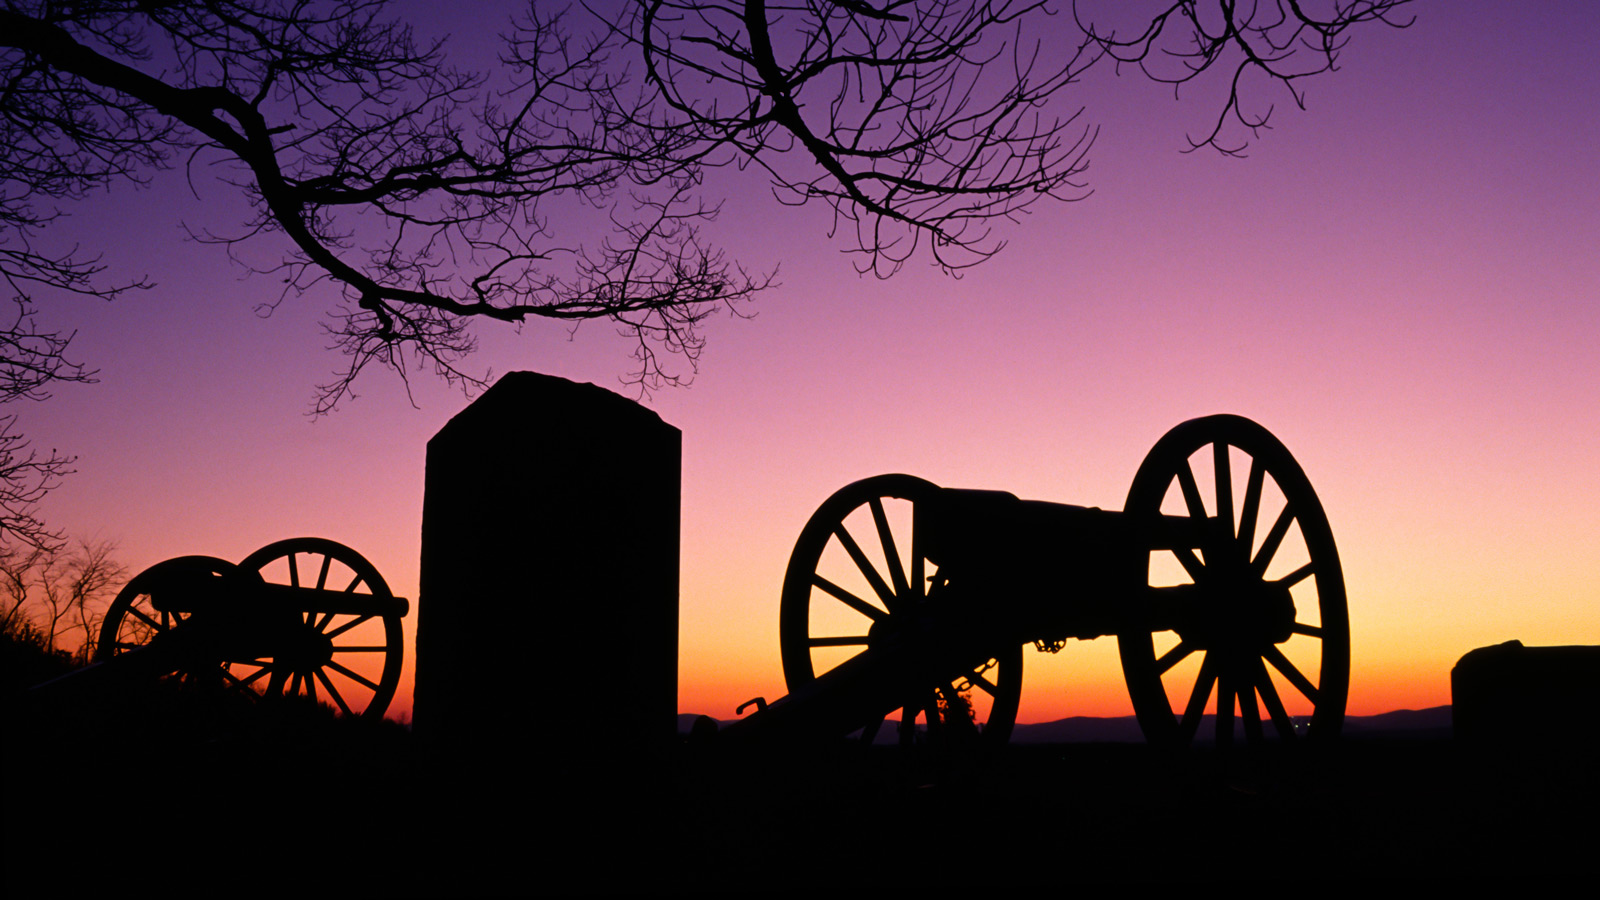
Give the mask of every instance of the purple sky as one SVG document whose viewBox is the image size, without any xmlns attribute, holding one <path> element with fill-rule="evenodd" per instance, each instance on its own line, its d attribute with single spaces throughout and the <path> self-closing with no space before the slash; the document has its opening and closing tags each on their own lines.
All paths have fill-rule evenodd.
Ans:
<svg viewBox="0 0 1600 900">
<path fill-rule="evenodd" d="M 1178 152 L 1220 101 L 1099 70 L 1072 91 L 1101 130 L 1088 175 L 1095 193 L 1085 202 L 1034 206 L 996 259 L 953 280 L 918 259 L 889 282 L 856 275 L 823 209 L 778 206 L 753 174 L 716 173 L 728 201 L 712 235 L 748 267 L 779 270 L 781 285 L 752 304 L 753 320 L 716 320 L 693 388 L 658 392 L 647 403 L 684 432 L 681 707 L 726 716 L 748 696 L 782 694 L 776 601 L 790 547 L 808 516 L 833 490 L 866 475 L 903 470 L 945 484 L 1118 509 L 1142 456 L 1171 425 L 1208 412 L 1240 412 L 1272 429 L 1298 458 L 1324 502 L 1345 565 L 1353 635 L 1352 713 L 1447 703 L 1449 666 L 1469 648 L 1515 638 L 1530 644 L 1600 643 L 1594 572 L 1600 561 L 1600 261 L 1600 9 L 1587 2 L 1497 3 L 1416 3 L 1410 30 L 1357 29 L 1335 72 L 1308 81 L 1306 113 L 1278 94 L 1272 126 L 1241 160 Z M 396 379 L 375 372 L 358 383 L 360 398 L 324 420 L 307 419 L 312 389 L 340 363 L 317 326 L 329 294 L 290 299 L 265 320 L 253 308 L 277 295 L 267 278 L 244 279 L 220 249 L 185 241 L 179 222 L 227 231 L 248 214 L 235 192 L 197 172 L 195 197 L 180 170 L 74 205 L 55 235 L 101 252 L 112 272 L 149 275 L 160 286 L 113 302 L 49 300 L 46 323 L 78 331 L 73 354 L 101 371 L 99 385 L 62 387 L 51 402 L 18 410 L 35 444 L 79 455 L 78 471 L 44 506 L 50 521 L 73 532 L 117 540 L 131 569 L 192 552 L 236 559 L 273 540 L 307 533 L 335 538 L 368 555 L 400 593 L 415 598 L 425 440 L 467 401 L 423 377 L 414 381 L 415 410 Z M 535 322 L 520 333 L 483 326 L 479 368 L 536 370 L 615 388 L 629 347 L 601 323 L 567 332 Z M 1127 712 L 1113 641 L 1100 640 L 1045 659 L 1031 652 L 1021 720 Z M 474 24 L 457 28 L 464 51 L 485 45 Z M 504 642 L 485 622 L 485 654 Z M 509 460 L 513 448 L 485 448 L 489 459 Z"/>
</svg>

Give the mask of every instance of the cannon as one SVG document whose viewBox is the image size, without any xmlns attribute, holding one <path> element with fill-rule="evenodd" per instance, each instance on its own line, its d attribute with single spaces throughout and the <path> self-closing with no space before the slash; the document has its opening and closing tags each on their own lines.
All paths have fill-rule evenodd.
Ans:
<svg viewBox="0 0 1600 900">
<path fill-rule="evenodd" d="M 94 685 L 141 679 L 173 678 L 192 689 L 251 698 L 301 695 L 336 706 L 343 715 L 381 718 L 398 686 L 403 656 L 401 620 L 410 610 L 407 599 L 396 597 L 372 564 L 347 546 L 322 538 L 297 538 L 269 544 L 235 564 L 208 556 L 184 556 L 158 563 L 131 579 L 106 609 L 92 666 L 35 690 L 93 689 Z"/>
<path fill-rule="evenodd" d="M 1183 422 L 1160 439 L 1139 467 L 1121 512 L 1017 498 L 1012 493 L 944 488 L 908 475 L 885 475 L 854 482 L 828 498 L 803 527 L 787 568 L 780 604 L 780 646 L 788 695 L 776 701 L 750 700 L 760 709 L 722 729 L 729 741 L 859 735 L 868 744 L 897 709 L 902 743 L 922 734 L 1004 744 L 1018 712 L 1025 645 L 1058 652 L 1068 641 L 1115 637 L 1132 706 L 1148 742 L 1184 746 L 1210 727 L 1219 746 L 1232 744 L 1239 729 L 1249 743 L 1327 740 L 1341 729 L 1348 687 L 1349 630 L 1343 573 L 1325 513 L 1299 464 L 1267 429 L 1240 416 L 1218 415 Z"/>
</svg>

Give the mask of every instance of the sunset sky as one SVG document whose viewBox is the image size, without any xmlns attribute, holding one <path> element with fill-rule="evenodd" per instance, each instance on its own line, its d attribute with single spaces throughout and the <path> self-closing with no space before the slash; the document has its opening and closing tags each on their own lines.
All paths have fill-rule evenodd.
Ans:
<svg viewBox="0 0 1600 900">
<path fill-rule="evenodd" d="M 1344 562 L 1352 635 L 1351 714 L 1448 704 L 1450 667 L 1468 649 L 1514 639 L 1530 644 L 1600 644 L 1600 6 L 1581 0 L 1522 2 L 1416 2 L 1410 29 L 1356 28 L 1335 72 L 1308 80 L 1303 113 L 1275 86 L 1255 94 L 1276 112 L 1244 160 L 1180 151 L 1220 108 L 1221 97 L 1096 70 L 1060 98 L 1100 127 L 1081 203 L 1040 203 L 1003 233 L 1009 245 L 993 260 L 952 279 L 920 257 L 889 281 L 857 275 L 825 208 L 779 206 L 755 172 L 717 171 L 710 186 L 727 200 L 709 234 L 749 269 L 776 272 L 780 283 L 747 308 L 753 319 L 716 319 L 692 387 L 654 392 L 644 402 L 683 432 L 680 710 L 729 717 L 744 699 L 784 694 L 778 646 L 778 594 L 795 537 L 816 507 L 843 484 L 877 473 L 908 472 L 945 486 L 1003 489 L 1025 497 L 1120 509 L 1139 462 L 1167 429 L 1192 417 L 1227 411 L 1256 419 L 1289 446 L 1321 498 Z M 41 323 L 76 333 L 72 355 L 99 370 L 99 384 L 61 386 L 49 402 L 15 409 L 35 445 L 78 455 L 77 472 L 45 502 L 45 517 L 70 533 L 114 540 L 132 571 L 184 553 L 237 559 L 279 538 L 319 534 L 355 547 L 405 596 L 416 598 L 425 443 L 468 399 L 422 375 L 413 378 L 414 409 L 398 379 L 374 370 L 333 416 L 309 419 L 312 389 L 342 363 L 319 328 L 332 289 L 289 300 L 265 319 L 255 309 L 278 295 L 270 278 L 246 278 L 221 248 L 189 242 L 181 227 L 236 229 L 249 213 L 236 191 L 197 170 L 192 194 L 182 168 L 71 206 L 52 239 L 101 252 L 111 273 L 149 276 L 158 286 L 114 301 L 48 299 Z M 532 322 L 520 331 L 481 325 L 477 369 L 529 369 L 622 390 L 631 348 L 602 322 L 576 330 Z M 1131 712 L 1111 638 L 1044 656 L 1028 650 L 1020 722 Z M 487 63 L 499 20 L 452 24 L 464 63 Z M 484 621 L 482 654 L 529 653 L 527 636 Z M 514 467 L 518 448 L 484 447 L 485 462 Z M 629 650 L 610 642 L 593 647 L 593 666 Z M 563 678 L 529 684 L 547 702 Z M 445 24 L 423 16 L 418 32 L 443 35 Z M 407 679 L 393 713 L 409 710 L 409 658 Z"/>
</svg>

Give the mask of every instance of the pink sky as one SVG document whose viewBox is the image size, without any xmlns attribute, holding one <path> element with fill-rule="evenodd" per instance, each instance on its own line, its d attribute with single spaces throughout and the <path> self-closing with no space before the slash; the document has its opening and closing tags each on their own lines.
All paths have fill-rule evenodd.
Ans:
<svg viewBox="0 0 1600 900">
<path fill-rule="evenodd" d="M 779 270 L 781 285 L 754 303 L 755 319 L 716 321 L 693 388 L 655 393 L 647 403 L 684 432 L 680 708 L 726 717 L 747 697 L 782 695 L 776 608 L 785 564 L 800 527 L 829 493 L 865 475 L 905 471 L 948 486 L 1006 489 L 1022 496 L 1118 509 L 1143 455 L 1171 425 L 1210 412 L 1236 412 L 1264 423 L 1295 453 L 1325 505 L 1346 571 L 1352 629 L 1352 714 L 1449 703 L 1449 667 L 1468 649 L 1515 638 L 1529 644 L 1600 644 L 1600 391 L 1600 105 L 1600 12 L 1589 2 L 1417 4 L 1412 29 L 1355 31 L 1337 72 L 1308 81 L 1306 113 L 1279 96 L 1272 126 L 1241 160 L 1177 152 L 1219 101 L 1101 72 L 1074 90 L 1101 131 L 1088 174 L 1096 193 L 1082 203 L 1041 205 L 1007 232 L 1001 256 L 955 280 L 916 260 L 889 282 L 856 276 L 822 209 L 791 210 L 771 202 L 759 180 L 720 172 L 730 197 L 713 235 L 748 267 Z M 50 403 L 18 410 L 35 443 L 79 455 L 78 472 L 46 502 L 49 520 L 73 532 L 115 539 L 131 569 L 194 552 L 236 559 L 276 539 L 311 533 L 345 542 L 372 560 L 400 594 L 416 597 L 425 441 L 467 401 L 439 384 L 415 381 L 416 410 L 395 380 L 375 372 L 357 384 L 362 396 L 327 419 L 307 420 L 312 388 L 339 364 L 317 326 L 327 295 L 291 300 L 266 320 L 252 310 L 276 294 L 267 279 L 244 279 L 218 249 L 185 242 L 179 221 L 226 230 L 244 219 L 244 205 L 222 184 L 201 182 L 194 199 L 180 171 L 76 205 L 57 232 L 103 252 L 111 270 L 151 276 L 158 288 L 111 303 L 49 300 L 47 324 L 76 330 L 75 356 L 100 369 L 100 384 L 62 387 Z M 520 334 L 482 327 L 481 368 L 530 369 L 618 388 L 629 350 L 604 324 L 566 331 L 533 323 Z M 1021 721 L 1130 712 L 1110 638 L 1044 658 L 1029 650 Z M 485 621 L 483 653 L 515 652 L 516 641 Z M 624 649 L 595 646 L 595 665 Z"/>
</svg>

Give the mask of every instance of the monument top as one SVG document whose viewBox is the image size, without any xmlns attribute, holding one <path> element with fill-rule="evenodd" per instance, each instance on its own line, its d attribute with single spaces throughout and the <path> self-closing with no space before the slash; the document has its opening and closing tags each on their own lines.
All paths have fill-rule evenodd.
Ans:
<svg viewBox="0 0 1600 900">
<path fill-rule="evenodd" d="M 459 433 L 481 434 L 492 422 L 518 429 L 549 423 L 571 426 L 575 422 L 590 423 L 598 427 L 610 428 L 625 424 L 632 428 L 675 427 L 663 421 L 657 413 L 632 400 L 597 385 L 529 371 L 512 371 L 503 375 L 488 390 L 449 420 L 430 441 L 430 445 L 449 442 Z"/>
</svg>

